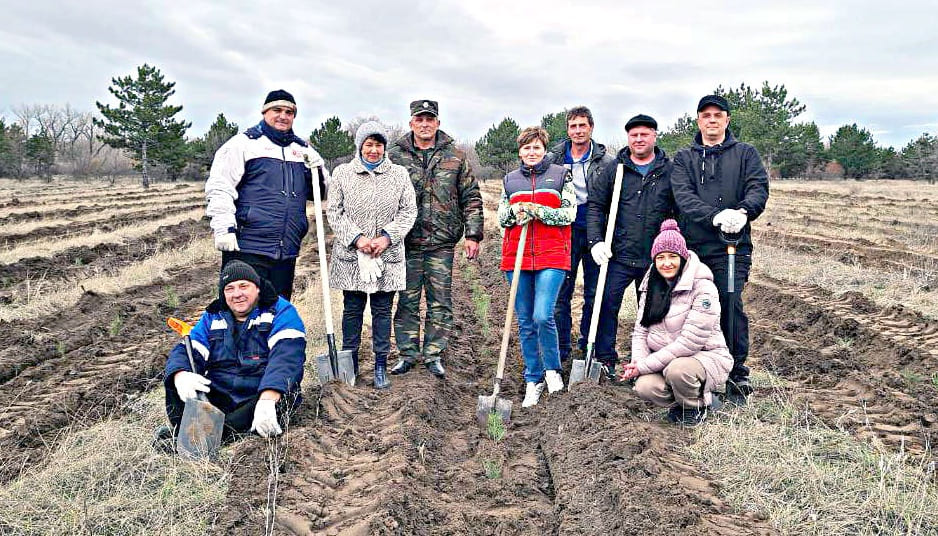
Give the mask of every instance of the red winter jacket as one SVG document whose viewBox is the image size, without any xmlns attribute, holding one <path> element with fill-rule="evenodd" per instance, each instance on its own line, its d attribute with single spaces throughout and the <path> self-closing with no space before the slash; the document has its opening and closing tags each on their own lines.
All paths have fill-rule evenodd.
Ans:
<svg viewBox="0 0 938 536">
<path fill-rule="evenodd" d="M 571 235 L 570 226 L 576 215 L 575 194 L 570 173 L 564 167 L 553 164 L 546 158 L 532 168 L 524 165 L 505 176 L 503 181 L 504 191 L 499 208 L 499 220 L 505 231 L 503 240 L 501 270 L 513 271 L 522 226 L 519 226 L 509 206 L 521 202 L 532 202 L 539 205 L 536 218 L 529 222 L 521 270 L 540 270 L 550 268 L 570 270 Z"/>
</svg>

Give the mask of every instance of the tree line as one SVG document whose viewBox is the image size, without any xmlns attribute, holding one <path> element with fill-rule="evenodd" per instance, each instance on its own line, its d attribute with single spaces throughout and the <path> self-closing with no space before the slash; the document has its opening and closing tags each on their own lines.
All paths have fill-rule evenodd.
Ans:
<svg viewBox="0 0 938 536">
<path fill-rule="evenodd" d="M 98 115 L 74 109 L 69 105 L 24 105 L 14 108 L 11 119 L 0 117 L 0 177 L 18 178 L 36 176 L 51 179 L 54 173 L 82 176 L 114 177 L 136 169 L 146 187 L 152 179 L 204 179 L 217 149 L 240 130 L 221 113 L 201 137 L 187 138 L 186 133 L 192 123 L 177 118 L 184 106 L 167 104 L 174 93 L 175 82 L 167 81 L 159 69 L 144 63 L 133 75 L 112 78 L 108 90 L 118 104 L 95 103 Z M 868 130 L 855 124 L 841 126 L 834 134 L 823 140 L 815 123 L 798 121 L 807 107 L 789 94 L 785 86 L 764 82 L 759 89 L 743 84 L 730 90 L 719 86 L 713 92 L 725 97 L 732 107 L 730 128 L 737 138 L 755 145 L 773 177 L 831 178 L 835 177 L 909 179 L 934 181 L 938 175 L 938 137 L 925 133 L 899 150 L 877 146 Z M 503 118 L 474 143 L 463 145 L 478 165 L 481 177 L 498 176 L 517 165 L 516 139 L 521 127 L 510 117 Z M 353 133 L 362 122 L 378 118 L 356 118 L 344 126 L 338 117 L 331 117 L 310 133 L 309 139 L 331 168 L 354 155 Z M 688 112 L 658 134 L 658 145 L 670 154 L 691 143 L 697 131 L 695 116 Z M 540 121 L 553 141 L 566 138 L 566 110 L 545 114 Z M 406 131 L 399 125 L 389 125 L 389 140 L 394 140 Z"/>
<path fill-rule="evenodd" d="M 731 107 L 730 129 L 737 138 L 752 144 L 758 149 L 766 167 L 774 177 L 821 178 L 876 178 L 926 180 L 933 183 L 938 177 L 938 137 L 925 132 L 900 150 L 877 146 L 870 131 L 855 124 L 844 125 L 826 139 L 822 138 L 815 122 L 800 122 L 796 119 L 806 111 L 806 106 L 790 95 L 784 85 L 771 85 L 765 81 L 760 89 L 744 84 L 732 89 L 717 87 L 713 93 L 725 96 Z M 483 164 L 504 172 L 518 164 L 515 139 L 519 133 L 519 125 L 509 116 L 493 126 L 476 142 L 475 147 Z M 671 155 L 681 148 L 691 144 L 697 132 L 696 114 L 686 113 L 673 125 L 658 132 L 657 145 Z M 541 123 L 553 140 L 565 138 L 565 110 L 542 116 Z"/>
</svg>

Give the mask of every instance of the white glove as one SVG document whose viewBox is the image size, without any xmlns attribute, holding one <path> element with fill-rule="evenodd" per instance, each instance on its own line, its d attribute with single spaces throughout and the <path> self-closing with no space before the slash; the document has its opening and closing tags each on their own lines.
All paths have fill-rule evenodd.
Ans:
<svg viewBox="0 0 938 536">
<path fill-rule="evenodd" d="M 236 235 L 233 233 L 225 233 L 223 234 L 215 235 L 214 240 L 215 248 L 220 251 L 226 252 L 239 251 L 239 248 Z"/>
<path fill-rule="evenodd" d="M 265 438 L 281 434 L 282 430 L 277 420 L 276 407 L 276 401 L 267 399 L 261 399 L 256 403 L 251 429 L 259 435 Z"/>
<path fill-rule="evenodd" d="M 729 222 L 724 228 L 726 232 L 733 234 L 740 233 L 748 221 L 746 214 L 739 210 L 734 210 Z"/>
<path fill-rule="evenodd" d="M 358 249 L 358 262 L 360 278 L 362 282 L 369 284 L 376 283 L 379 278 L 380 278 L 382 271 L 376 259 Z"/>
<path fill-rule="evenodd" d="M 173 378 L 174 385 L 180 398 L 184 401 L 190 399 L 196 398 L 198 392 L 202 392 L 207 393 L 211 391 L 208 385 L 212 382 L 203 376 L 189 371 L 178 371 Z"/>
<path fill-rule="evenodd" d="M 713 225 L 720 228 L 724 232 L 734 234 L 740 232 L 748 220 L 747 216 L 739 210 L 731 209 L 724 209 L 713 218 Z"/>
<path fill-rule="evenodd" d="M 610 246 L 605 242 L 597 242 L 591 249 L 591 254 L 593 259 L 596 264 L 602 266 L 609 262 L 613 256 Z"/>
<path fill-rule="evenodd" d="M 516 220 L 516 224 L 520 226 L 525 224 L 532 220 L 533 217 L 528 204 L 523 202 L 510 205 L 510 209 Z"/>
</svg>

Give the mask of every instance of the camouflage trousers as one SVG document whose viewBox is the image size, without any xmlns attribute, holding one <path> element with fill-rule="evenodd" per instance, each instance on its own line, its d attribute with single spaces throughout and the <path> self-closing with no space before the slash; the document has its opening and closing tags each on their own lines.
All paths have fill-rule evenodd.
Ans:
<svg viewBox="0 0 938 536">
<path fill-rule="evenodd" d="M 394 317 L 394 327 L 396 343 L 401 359 L 415 364 L 422 353 L 424 362 L 431 362 L 441 358 L 447 346 L 453 320 L 452 307 L 452 275 L 454 256 L 454 249 L 439 249 L 430 251 L 418 250 L 406 250 L 406 290 L 399 292 L 397 306 Z M 427 308 L 423 339 L 422 352 L 420 345 L 420 308 L 421 296 L 424 290 Z"/>
</svg>

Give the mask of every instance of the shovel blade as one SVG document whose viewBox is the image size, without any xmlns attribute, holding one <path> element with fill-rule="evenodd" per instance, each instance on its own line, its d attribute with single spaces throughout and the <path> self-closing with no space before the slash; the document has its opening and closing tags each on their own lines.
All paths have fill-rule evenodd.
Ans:
<svg viewBox="0 0 938 536">
<path fill-rule="evenodd" d="M 185 404 L 179 431 L 176 441 L 176 451 L 181 457 L 192 460 L 214 459 L 221 445 L 225 414 L 206 400 L 188 399 Z"/>
<path fill-rule="evenodd" d="M 477 403 L 477 410 L 476 414 L 478 423 L 483 430 L 487 430 L 489 415 L 493 413 L 499 415 L 503 423 L 507 425 L 510 422 L 512 409 L 512 401 L 508 399 L 492 396 L 479 395 Z"/>
<path fill-rule="evenodd" d="M 317 371 L 320 384 L 324 385 L 329 383 L 335 379 L 335 376 L 333 372 L 328 353 L 316 356 Z"/>
<path fill-rule="evenodd" d="M 571 389 L 574 384 L 583 381 L 586 377 L 586 361 L 583 359 L 574 359 L 571 364 L 571 367 L 568 384 L 568 390 Z"/>
<path fill-rule="evenodd" d="M 596 384 L 598 384 L 600 381 L 603 365 L 599 362 L 594 360 L 591 364 L 587 376 L 588 380 Z"/>
<path fill-rule="evenodd" d="M 334 374 L 328 353 L 319 355 L 316 358 L 318 376 L 320 383 L 324 385 L 333 381 L 341 381 L 351 386 L 355 386 L 356 378 L 354 367 L 353 354 L 351 350 L 337 351 L 337 369 Z"/>
<path fill-rule="evenodd" d="M 338 377 L 337 379 L 349 385 L 354 387 L 356 382 L 356 377 L 352 350 L 344 350 L 337 352 L 338 372 Z"/>
</svg>

